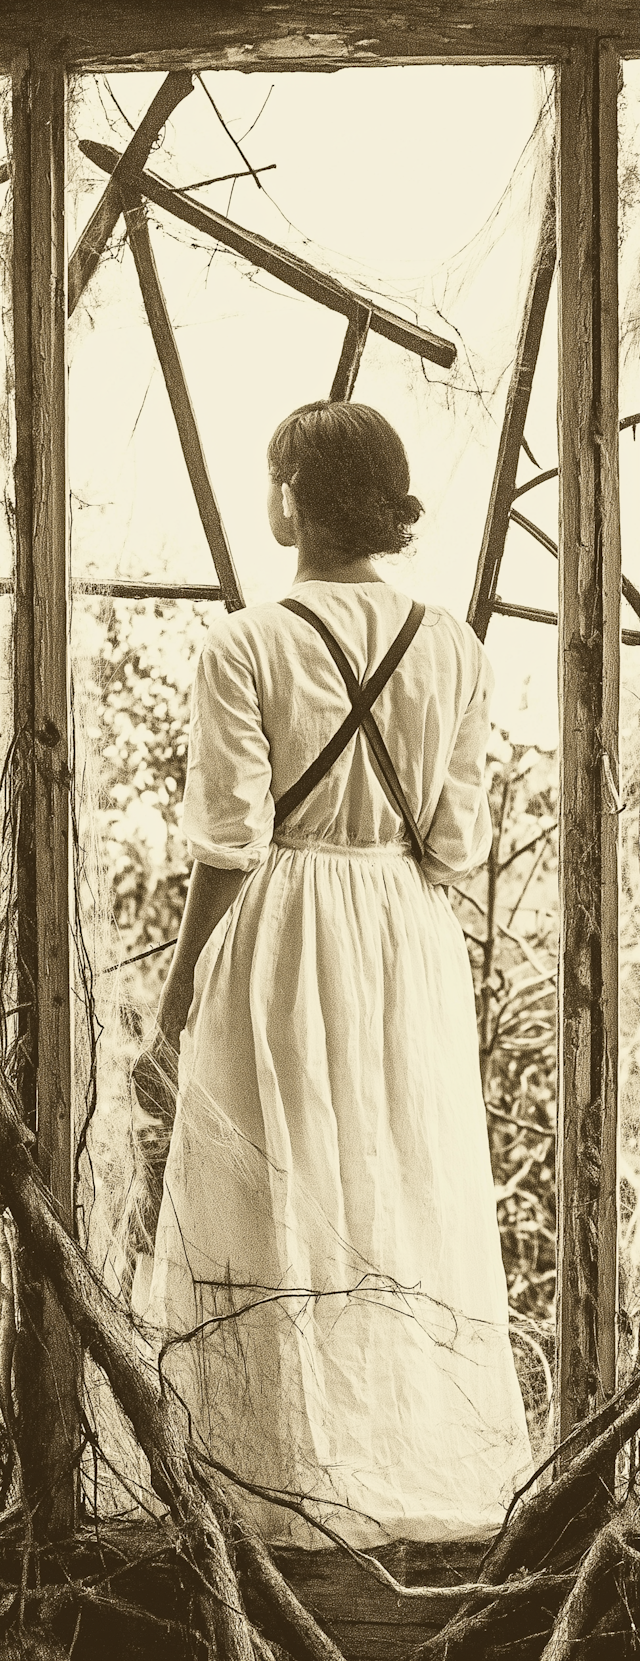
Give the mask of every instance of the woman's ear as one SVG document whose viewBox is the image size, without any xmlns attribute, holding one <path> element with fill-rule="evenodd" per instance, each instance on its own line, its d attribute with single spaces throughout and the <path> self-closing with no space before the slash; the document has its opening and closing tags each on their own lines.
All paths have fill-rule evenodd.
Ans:
<svg viewBox="0 0 640 1661">
<path fill-rule="evenodd" d="M 285 518 L 290 519 L 293 517 L 293 496 L 289 484 L 283 482 L 282 487 L 282 510 Z"/>
</svg>

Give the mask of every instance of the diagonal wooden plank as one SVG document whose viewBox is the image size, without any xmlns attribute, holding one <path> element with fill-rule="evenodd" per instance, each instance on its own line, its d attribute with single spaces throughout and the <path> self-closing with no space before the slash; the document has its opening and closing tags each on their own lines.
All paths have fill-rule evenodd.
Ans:
<svg viewBox="0 0 640 1661">
<path fill-rule="evenodd" d="M 371 308 L 363 305 L 358 314 L 349 320 L 338 365 L 329 396 L 331 401 L 345 401 L 351 398 L 371 322 Z"/>
<path fill-rule="evenodd" d="M 485 640 L 503 555 L 532 384 L 556 262 L 556 226 L 555 158 L 552 158 L 551 173 L 532 273 L 523 316 L 508 395 L 491 493 L 473 591 L 466 619 L 481 640 Z"/>
<path fill-rule="evenodd" d="M 453 343 L 357 294 L 333 277 L 318 270 L 308 262 L 202 204 L 195 202 L 184 192 L 170 186 L 155 174 L 145 170 L 136 182 L 143 196 L 181 220 L 233 250 L 255 267 L 266 271 L 296 291 L 349 318 L 357 317 L 363 307 L 371 310 L 371 330 L 408 350 L 447 369 L 455 362 L 457 353 Z M 78 148 L 103 171 L 113 172 L 120 159 L 120 153 L 108 146 L 82 139 Z"/>
<path fill-rule="evenodd" d="M 145 210 L 140 197 L 131 195 L 124 210 L 129 240 L 135 263 L 145 308 L 173 412 L 188 473 L 227 609 L 232 611 L 243 608 L 244 603 L 235 567 L 211 481 L 183 368 L 161 286 L 150 238 Z"/>
<path fill-rule="evenodd" d="M 168 75 L 157 92 L 142 121 L 119 160 L 110 180 L 71 256 L 68 274 L 68 315 L 72 314 L 84 289 L 98 264 L 107 242 L 114 229 L 121 211 L 121 190 L 124 184 L 132 181 L 145 165 L 152 147 L 165 123 L 178 104 L 193 90 L 193 78 L 190 72 L 183 70 Z"/>
</svg>

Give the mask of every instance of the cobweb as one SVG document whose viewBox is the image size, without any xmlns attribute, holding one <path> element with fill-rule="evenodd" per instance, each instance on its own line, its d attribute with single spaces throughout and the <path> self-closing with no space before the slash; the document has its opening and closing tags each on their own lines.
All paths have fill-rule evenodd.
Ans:
<svg viewBox="0 0 640 1661">
<path fill-rule="evenodd" d="M 75 743 L 74 824 L 77 1213 L 79 1237 L 113 1289 L 145 1309 L 152 1264 L 151 1248 L 171 1115 L 171 1079 L 161 1075 L 151 1115 L 131 1094 L 130 1069 L 152 1020 L 165 961 L 162 954 L 128 966 L 126 960 L 173 935 L 187 876 L 179 829 L 179 799 L 184 772 L 188 687 L 207 622 L 207 608 L 184 603 L 95 601 L 75 596 L 72 639 Z M 471 1447 L 491 1464 L 496 1424 L 477 1422 L 465 1376 L 485 1347 L 506 1339 L 481 1329 L 455 1304 L 387 1276 L 384 1263 L 362 1263 L 305 1189 L 298 1210 L 306 1218 L 302 1256 L 321 1245 L 326 1277 L 299 1284 L 283 1247 L 272 1274 L 240 1284 L 229 1263 L 218 1259 L 209 1275 L 175 1244 L 182 1317 L 169 1330 L 141 1322 L 140 1353 L 187 1402 L 201 1445 L 253 1493 L 265 1531 L 317 1543 L 320 1538 L 292 1507 L 273 1510 L 270 1491 L 277 1489 L 333 1533 L 370 1544 L 412 1528 L 410 1516 L 387 1517 L 381 1527 L 372 1458 L 349 1450 L 350 1468 L 362 1462 L 357 1483 L 345 1484 L 346 1455 L 323 1423 L 320 1355 L 337 1369 L 341 1334 L 352 1330 L 371 1355 L 392 1356 L 397 1325 L 408 1331 L 416 1368 L 435 1350 L 442 1383 L 457 1396 Z M 362 367 L 357 396 L 385 406 L 402 431 L 407 418 L 416 456 L 439 425 L 434 454 L 448 458 L 430 480 L 425 543 L 406 572 L 417 589 L 436 540 L 443 504 L 480 433 L 482 450 L 497 434 L 530 260 L 545 193 L 550 147 L 549 88 L 542 83 L 539 119 L 507 189 L 485 225 L 446 266 L 428 273 L 377 277 L 288 225 L 288 244 L 410 314 L 437 316 L 457 335 L 460 353 L 454 384 L 446 385 L 410 357 L 388 355 L 385 343 L 374 343 Z M 100 1513 L 155 1505 L 149 1480 L 130 1433 L 97 1369 L 86 1366 L 86 1504 Z M 212 1092 L 181 1108 L 187 1134 L 215 1152 L 215 1178 L 267 1213 L 282 1185 L 282 1172 L 238 1131 Z M 517 1353 L 536 1452 L 547 1446 L 550 1379 L 548 1332 L 520 1319 Z M 482 340 L 466 325 L 478 312 L 477 292 L 493 282 L 507 243 L 520 237 L 521 262 L 508 303 Z M 122 521 L 111 519 L 109 501 L 92 501 L 101 516 L 102 539 L 82 528 L 83 493 L 75 491 L 73 530 L 74 574 L 104 573 L 98 555 Z M 75 351 L 95 327 L 124 253 L 115 243 L 75 329 Z M 115 537 L 117 574 L 173 574 L 166 548 L 121 546 Z M 16 803 L 11 758 L 6 773 L 5 884 L 12 889 Z M 181 231 L 180 252 L 198 266 L 196 294 L 211 251 L 192 247 Z M 469 1527 L 468 1495 L 461 1490 L 448 1527 L 455 1534 Z M 8 929 L 5 953 L 7 1009 L 15 966 Z M 126 443 L 134 448 L 140 415 L 134 409 Z M 280 1388 L 284 1366 L 292 1387 Z M 233 283 L 246 281 L 234 266 Z"/>
</svg>

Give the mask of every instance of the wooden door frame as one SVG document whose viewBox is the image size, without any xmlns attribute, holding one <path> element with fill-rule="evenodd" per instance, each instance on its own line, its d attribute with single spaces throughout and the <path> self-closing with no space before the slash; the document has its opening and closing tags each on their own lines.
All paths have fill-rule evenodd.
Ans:
<svg viewBox="0 0 640 1661">
<path fill-rule="evenodd" d="M 288 71 L 411 63 L 555 63 L 558 67 L 558 168 L 560 492 L 559 683 L 561 706 L 559 1066 L 558 1194 L 559 1198 L 558 1421 L 561 1435 L 613 1390 L 615 1375 L 617 1250 L 616 1163 L 618 991 L 618 723 L 620 643 L 620 551 L 618 490 L 616 141 L 618 55 L 640 55 L 640 20 L 634 0 L 608 6 L 477 0 L 447 6 L 445 22 L 414 0 L 400 13 L 383 15 L 367 0 L 357 8 L 299 1 L 279 7 L 188 3 L 179 7 L 89 0 L 82 6 L 34 0 L 7 7 L 0 23 L 0 63 L 14 78 L 14 304 L 16 344 L 17 509 L 16 708 L 25 734 L 25 823 L 20 880 L 25 963 L 32 977 L 31 1074 L 27 1068 L 27 1110 L 33 1118 L 38 1097 L 38 1156 L 62 1216 L 72 1226 L 71 994 L 70 989 L 69 779 L 72 762 L 67 653 L 69 574 L 66 442 L 65 82 L 68 71 L 196 66 Z M 49 1307 L 46 1331 L 57 1377 L 39 1382 L 49 1406 L 41 1419 L 51 1459 L 71 1458 L 78 1433 L 78 1357 Z M 73 1509 L 69 1479 L 49 1525 L 66 1529 Z"/>
</svg>

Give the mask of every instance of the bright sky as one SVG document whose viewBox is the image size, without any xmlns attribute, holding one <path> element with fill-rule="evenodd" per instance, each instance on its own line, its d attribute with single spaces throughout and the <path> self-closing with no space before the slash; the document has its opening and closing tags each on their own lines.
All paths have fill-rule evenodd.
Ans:
<svg viewBox="0 0 640 1661">
<path fill-rule="evenodd" d="M 388 565 L 387 580 L 465 616 L 481 540 L 513 353 L 533 257 L 548 168 L 549 124 L 539 119 L 551 83 L 535 68 L 411 68 L 272 75 L 212 72 L 204 78 L 226 121 L 256 166 L 276 162 L 259 192 L 251 179 L 228 183 L 197 192 L 200 198 L 360 288 L 384 296 L 386 304 L 459 342 L 459 359 L 450 375 L 370 334 L 354 396 L 381 409 L 397 425 L 409 453 L 413 488 L 426 506 L 414 556 Z M 248 602 L 285 592 L 292 575 L 291 557 L 272 543 L 264 512 L 266 443 L 287 410 L 329 392 L 344 333 L 345 321 L 289 290 L 154 210 L 154 247 L 222 513 Z M 128 249 L 120 246 L 91 281 L 70 328 L 70 436 L 74 573 L 211 581 L 210 557 L 192 497 Z M 556 630 L 495 618 L 486 641 L 497 674 L 494 717 L 522 742 L 556 743 Z M 172 118 L 150 165 L 181 185 L 230 171 L 243 164 L 198 84 Z M 122 147 L 160 84 L 158 74 L 125 74 L 76 82 L 70 106 L 73 133 Z M 511 529 L 499 587 L 503 597 L 556 609 L 555 562 L 522 532 Z M 555 294 L 548 318 L 527 427 L 527 438 L 542 468 L 556 464 Z M 71 142 L 70 201 L 76 220 L 72 243 L 104 186 L 104 179 Z M 624 560 L 633 578 L 638 496 L 631 437 L 623 442 L 623 499 L 630 549 Z M 557 535 L 557 490 L 551 484 L 528 498 L 528 509 L 551 534 Z M 632 133 L 639 105 L 636 66 L 627 67 L 625 122 Z M 623 370 L 623 408 L 640 407 L 634 352 Z M 520 478 L 531 477 L 531 465 L 523 456 Z"/>
</svg>

